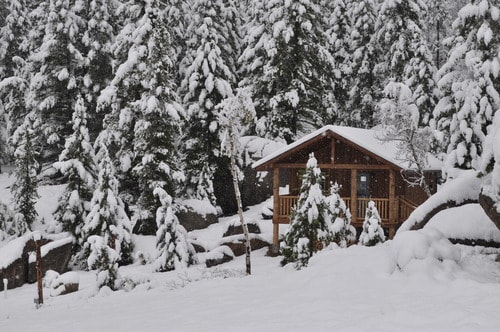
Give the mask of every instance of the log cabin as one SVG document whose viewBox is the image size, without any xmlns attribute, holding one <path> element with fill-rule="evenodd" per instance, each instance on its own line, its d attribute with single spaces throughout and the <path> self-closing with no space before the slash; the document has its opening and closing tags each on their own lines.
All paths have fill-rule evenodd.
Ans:
<svg viewBox="0 0 500 332">
<path fill-rule="evenodd" d="M 411 164 L 398 158 L 399 152 L 396 141 L 380 141 L 381 133 L 373 129 L 363 129 L 339 126 L 325 126 L 254 163 L 253 167 L 258 171 L 273 172 L 273 251 L 277 253 L 279 246 L 279 224 L 289 224 L 290 212 L 298 200 L 302 174 L 305 170 L 310 153 L 314 153 L 325 179 L 323 190 L 328 194 L 330 184 L 336 182 L 341 186 L 340 194 L 352 214 L 351 222 L 359 231 L 362 227 L 368 202 L 374 201 L 381 217 L 383 227 L 389 238 L 393 237 L 397 229 L 415 208 L 429 197 L 421 187 L 409 184 L 403 177 L 413 169 Z M 431 193 L 435 192 L 441 176 L 442 163 L 436 158 L 429 154 L 428 161 L 424 174 Z"/>
</svg>

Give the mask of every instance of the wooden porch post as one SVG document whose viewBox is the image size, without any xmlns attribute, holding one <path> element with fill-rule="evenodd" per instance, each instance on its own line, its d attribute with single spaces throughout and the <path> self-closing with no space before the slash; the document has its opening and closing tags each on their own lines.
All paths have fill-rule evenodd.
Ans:
<svg viewBox="0 0 500 332">
<path fill-rule="evenodd" d="M 279 254 L 279 207 L 279 173 L 280 170 L 276 165 L 273 169 L 273 244 L 271 250 L 271 254 Z"/>
<path fill-rule="evenodd" d="M 389 225 L 390 223 L 389 232 L 389 238 L 391 239 L 394 237 L 396 228 L 397 218 L 398 212 L 398 208 L 396 200 L 396 184 L 394 170 L 390 169 L 389 172 Z"/>
<path fill-rule="evenodd" d="M 350 210 L 352 217 L 352 222 L 357 222 L 357 169 L 351 169 L 351 195 L 350 193 L 351 203 Z"/>
</svg>

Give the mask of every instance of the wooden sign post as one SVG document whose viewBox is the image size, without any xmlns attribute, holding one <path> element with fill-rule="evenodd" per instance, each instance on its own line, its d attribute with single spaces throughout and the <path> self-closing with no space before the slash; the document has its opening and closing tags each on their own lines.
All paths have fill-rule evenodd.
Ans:
<svg viewBox="0 0 500 332">
<path fill-rule="evenodd" d="M 38 297 L 37 306 L 41 306 L 43 303 L 43 297 L 42 276 L 42 266 L 41 251 L 40 244 L 41 236 L 39 232 L 35 232 L 33 235 L 33 238 L 35 242 L 36 254 L 36 259 L 37 277 Z"/>
</svg>

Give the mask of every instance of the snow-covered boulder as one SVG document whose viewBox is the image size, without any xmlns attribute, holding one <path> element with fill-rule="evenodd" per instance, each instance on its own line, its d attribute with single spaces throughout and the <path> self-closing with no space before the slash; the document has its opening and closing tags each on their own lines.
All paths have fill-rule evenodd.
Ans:
<svg viewBox="0 0 500 332">
<path fill-rule="evenodd" d="M 6 245 L 0 249 L 0 281 L 5 277 L 8 281 L 8 289 L 19 287 L 27 283 L 36 281 L 36 268 L 34 252 L 36 250 L 32 234 L 30 233 L 11 241 Z M 72 238 L 66 236 L 62 238 L 44 236 L 41 240 L 42 268 L 44 272 L 50 269 L 56 270 L 60 273 L 67 271 L 67 266 L 71 256 L 72 242 Z M 3 290 L 3 282 L 0 286 L 0 291 Z"/>
<path fill-rule="evenodd" d="M 42 275 L 49 270 L 57 271 L 59 273 L 65 273 L 68 269 L 68 264 L 72 256 L 73 238 L 71 237 L 67 237 L 62 239 L 53 241 L 41 246 L 42 268 Z M 37 278 L 36 273 L 36 255 L 32 252 L 29 256 L 28 277 L 28 283 L 36 282 Z"/>
<path fill-rule="evenodd" d="M 231 236 L 234 235 L 243 234 L 243 228 L 239 219 L 235 218 L 236 219 L 231 220 L 231 222 L 227 224 L 227 228 L 223 235 L 223 237 Z M 258 234 L 262 233 L 261 232 L 260 228 L 257 222 L 253 220 L 246 222 L 247 228 L 249 233 Z"/>
<path fill-rule="evenodd" d="M 194 230 L 207 228 L 210 225 L 218 222 L 218 215 L 217 210 L 209 201 L 203 200 L 190 199 L 179 202 L 180 208 L 176 213 L 178 219 L 180 223 L 188 232 Z"/>
<path fill-rule="evenodd" d="M 205 263 L 207 267 L 210 267 L 222 264 L 230 261 L 234 259 L 234 255 L 231 249 L 227 246 L 220 246 L 218 247 L 213 249 L 208 253 L 206 254 L 205 259 L 206 257 Z"/>
<path fill-rule="evenodd" d="M 229 247 L 231 249 L 235 256 L 240 256 L 246 254 L 246 248 L 245 239 L 243 234 L 237 234 L 239 235 L 234 235 L 222 238 L 220 242 L 221 245 Z M 250 244 L 252 251 L 264 248 L 268 248 L 272 245 L 257 234 L 249 234 L 250 240 Z"/>
<path fill-rule="evenodd" d="M 50 296 L 54 297 L 55 296 L 63 295 L 74 292 L 78 291 L 79 287 L 79 275 L 75 272 L 68 272 L 61 275 L 57 272 L 52 270 L 48 270 L 45 274 L 43 281 L 44 287 L 50 289 Z"/>
</svg>

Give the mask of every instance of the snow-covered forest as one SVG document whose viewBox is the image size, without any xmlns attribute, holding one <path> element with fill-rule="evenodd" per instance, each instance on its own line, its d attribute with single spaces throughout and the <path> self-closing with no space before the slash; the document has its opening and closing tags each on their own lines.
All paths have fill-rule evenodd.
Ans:
<svg viewBox="0 0 500 332">
<path fill-rule="evenodd" d="M 256 204 L 256 195 L 244 187 L 245 180 L 258 187 L 261 177 L 251 172 L 251 164 L 264 155 L 252 156 L 244 142 L 257 142 L 261 146 L 284 146 L 327 124 L 381 130 L 381 140 L 398 141 L 399 157 L 415 167 L 414 185 L 425 186 L 424 172 L 429 152 L 443 162 L 443 187 L 456 188 L 438 192 L 435 198 L 411 216 L 402 229 L 419 228 L 430 221 L 421 216 L 441 206 L 454 207 L 464 202 L 475 203 L 500 230 L 500 111 L 500 4 L 493 0 L 51 0 L 0 0 L 0 171 L 13 171 L 7 182 L 9 193 L 0 199 L 0 247 L 41 228 L 50 238 L 69 233 L 72 239 L 71 267 L 78 271 L 97 270 L 97 287 L 115 290 L 125 289 L 122 268 L 143 259 L 157 272 L 184 270 L 197 262 L 196 251 L 177 215 L 189 204 L 223 217 L 239 212 L 245 234 L 249 241 L 239 198 L 245 208 Z M 312 155 L 303 182 L 299 205 L 285 239 L 283 265 L 294 261 L 297 268 L 307 266 L 315 250 L 333 246 L 346 247 L 355 230 L 348 224 L 349 212 L 335 188 L 327 198 L 320 193 L 321 176 Z M 382 250 L 377 244 L 386 240 L 374 204 L 368 210 L 360 243 L 399 257 L 393 268 L 401 269 L 406 234 Z M 420 235 L 437 260 L 458 260 L 456 251 L 433 232 Z M 138 234 L 155 237 L 151 257 L 134 256 L 143 245 Z M 310 222 L 316 210 L 314 243 L 299 233 L 311 231 L 300 222 Z M 54 188 L 53 206 L 39 206 L 48 199 L 47 188 Z M 336 232 L 330 233 L 336 219 L 343 225 Z M 367 247 L 352 250 L 371 257 Z M 312 267 L 328 265 L 317 258 Z M 242 195 L 232 184 L 242 183 Z M 452 272 L 439 270 L 440 278 Z"/>
</svg>

